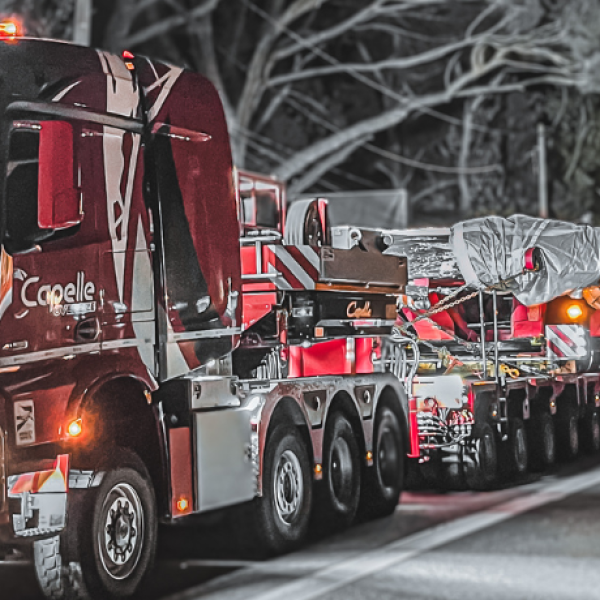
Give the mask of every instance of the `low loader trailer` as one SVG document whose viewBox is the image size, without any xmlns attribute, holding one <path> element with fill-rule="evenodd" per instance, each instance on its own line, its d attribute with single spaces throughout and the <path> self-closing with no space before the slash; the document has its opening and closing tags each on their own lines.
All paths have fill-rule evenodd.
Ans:
<svg viewBox="0 0 600 600">
<path fill-rule="evenodd" d="M 600 267 L 598 263 L 599 229 L 520 215 L 509 218 L 489 217 L 466 221 L 449 228 L 381 232 L 387 248 L 384 253 L 406 258 L 410 278 L 401 301 L 395 339 L 385 345 L 384 361 L 407 387 L 411 442 L 409 457 L 419 464 L 418 472 L 430 486 L 484 489 L 497 484 L 499 475 L 512 476 L 553 465 L 558 453 L 573 459 L 582 446 L 591 453 L 600 451 L 600 313 L 597 302 Z"/>
</svg>

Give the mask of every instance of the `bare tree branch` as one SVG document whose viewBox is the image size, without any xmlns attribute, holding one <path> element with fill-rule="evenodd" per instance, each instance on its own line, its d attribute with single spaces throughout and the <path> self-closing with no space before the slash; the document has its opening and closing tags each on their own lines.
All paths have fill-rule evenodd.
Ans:
<svg viewBox="0 0 600 600">
<path fill-rule="evenodd" d="M 315 77 L 320 77 L 343 72 L 353 72 L 357 73 L 372 72 L 377 72 L 390 69 L 399 70 L 412 68 L 436 61 L 448 55 L 472 45 L 475 40 L 469 39 L 450 43 L 441 47 L 437 47 L 417 55 L 389 59 L 372 63 L 343 63 L 309 69 L 296 73 L 285 74 L 271 78 L 268 82 L 268 86 L 274 86 Z"/>
<path fill-rule="evenodd" d="M 385 3 L 387 0 L 374 0 L 370 5 L 354 14 L 337 25 L 329 29 L 321 31 L 309 37 L 304 38 L 302 43 L 291 44 L 273 53 L 273 61 L 279 61 L 307 48 L 321 44 L 324 42 L 339 36 L 367 20 L 376 14 L 376 9 Z"/>
<path fill-rule="evenodd" d="M 311 186 L 334 167 L 345 161 L 347 157 L 351 155 L 354 151 L 364 144 L 371 136 L 367 135 L 355 140 L 347 146 L 335 152 L 328 155 L 327 158 L 320 162 L 294 181 L 289 188 L 289 192 L 292 196 L 301 192 Z"/>
<path fill-rule="evenodd" d="M 262 38 L 255 49 L 252 60 L 247 70 L 245 83 L 237 105 L 237 121 L 240 127 L 244 128 L 248 127 L 260 103 L 265 86 L 265 80 L 268 76 L 265 72 L 265 67 L 268 62 L 272 45 L 281 33 L 285 29 L 298 18 L 307 12 L 319 7 L 328 0 L 296 0 L 277 18 L 270 15 L 257 6 L 250 0 L 244 0 L 248 7 L 268 22 L 271 26 L 269 30 Z M 234 137 L 234 143 L 238 146 L 240 154 L 244 155 L 244 141 Z"/>
<path fill-rule="evenodd" d="M 206 15 L 210 14 L 219 4 L 220 0 L 205 0 L 204 3 L 185 14 L 178 14 L 154 23 L 142 30 L 134 33 L 127 37 L 127 42 L 130 47 L 134 47 L 138 45 L 151 40 L 167 33 L 176 28 L 186 24 L 192 20 L 201 18 Z M 121 2 L 120 5 L 125 5 L 130 3 L 125 2 Z"/>
</svg>

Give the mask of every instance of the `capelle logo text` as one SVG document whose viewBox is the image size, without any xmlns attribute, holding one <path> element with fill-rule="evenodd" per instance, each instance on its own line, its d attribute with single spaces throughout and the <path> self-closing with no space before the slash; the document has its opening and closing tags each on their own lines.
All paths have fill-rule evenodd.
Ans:
<svg viewBox="0 0 600 600">
<path fill-rule="evenodd" d="M 47 306 L 50 312 L 57 316 L 72 314 L 79 314 L 95 310 L 96 306 L 95 297 L 96 287 L 93 282 L 85 280 L 85 274 L 82 270 L 76 274 L 76 281 L 62 285 L 58 283 L 38 285 L 41 277 L 35 276 L 29 277 L 24 280 L 21 292 L 21 300 L 25 307 L 32 308 L 39 306 Z"/>
</svg>

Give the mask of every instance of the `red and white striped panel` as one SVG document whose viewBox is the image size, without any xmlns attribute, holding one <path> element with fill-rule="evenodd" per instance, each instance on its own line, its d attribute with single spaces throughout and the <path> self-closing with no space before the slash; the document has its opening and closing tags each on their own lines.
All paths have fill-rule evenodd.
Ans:
<svg viewBox="0 0 600 600">
<path fill-rule="evenodd" d="M 307 245 L 297 246 L 269 245 L 264 248 L 264 258 L 268 273 L 275 275 L 273 282 L 277 288 L 283 290 L 314 289 L 319 278 L 320 258 L 315 249 Z"/>
<path fill-rule="evenodd" d="M 547 356 L 550 360 L 555 359 L 563 360 L 585 358 L 588 353 L 588 346 L 586 336 L 585 328 L 579 325 L 569 324 L 564 324 L 560 325 L 547 325 L 545 328 Z"/>
</svg>

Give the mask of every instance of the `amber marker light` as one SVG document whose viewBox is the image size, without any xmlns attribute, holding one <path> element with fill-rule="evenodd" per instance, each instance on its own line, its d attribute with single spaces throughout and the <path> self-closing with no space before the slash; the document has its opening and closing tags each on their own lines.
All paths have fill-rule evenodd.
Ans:
<svg viewBox="0 0 600 600">
<path fill-rule="evenodd" d="M 126 68 L 129 70 L 134 70 L 135 67 L 133 61 L 135 57 L 134 54 L 127 50 L 122 51 L 122 57 L 125 63 Z"/>
<path fill-rule="evenodd" d="M 567 309 L 567 315 L 568 315 L 570 319 L 575 320 L 582 316 L 583 312 L 581 307 L 577 304 L 572 304 L 574 305 L 570 305 Z"/>
<path fill-rule="evenodd" d="M 188 500 L 184 497 L 182 497 L 177 501 L 176 505 L 179 512 L 184 512 L 188 509 L 189 505 L 189 504 Z"/>
<path fill-rule="evenodd" d="M 68 424 L 67 432 L 70 437 L 78 437 L 82 432 L 82 419 L 77 419 Z"/>
<path fill-rule="evenodd" d="M 3 20 L 0 20 L 0 40 L 3 40 L 7 42 L 11 42 L 24 35 L 24 31 L 22 23 L 16 19 L 7 19 Z"/>
</svg>

